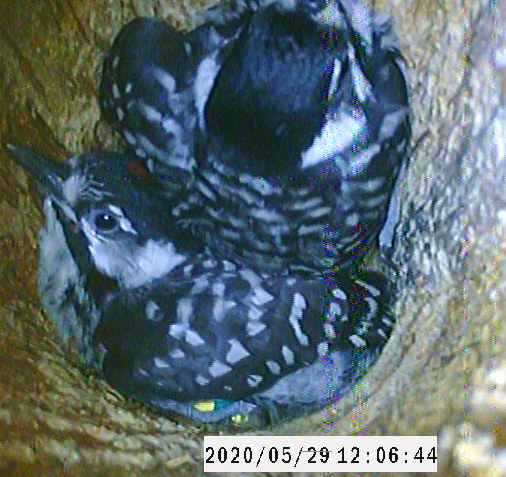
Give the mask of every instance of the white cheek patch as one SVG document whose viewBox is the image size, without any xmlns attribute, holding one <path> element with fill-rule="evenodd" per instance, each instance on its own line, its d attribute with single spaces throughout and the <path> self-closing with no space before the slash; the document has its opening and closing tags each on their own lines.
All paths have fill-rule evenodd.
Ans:
<svg viewBox="0 0 506 477">
<path fill-rule="evenodd" d="M 150 240 L 134 255 L 135 266 L 124 280 L 127 287 L 136 287 L 148 282 L 164 276 L 186 260 L 186 255 L 178 254 L 173 244 L 169 242 L 162 242 Z"/>
<path fill-rule="evenodd" d="M 81 227 L 88 240 L 89 251 L 96 268 L 107 276 L 117 280 L 126 288 L 136 288 L 166 275 L 179 265 L 185 261 L 186 257 L 182 254 L 178 254 L 173 244 L 169 242 L 150 240 L 141 246 L 132 243 L 128 244 L 122 241 L 98 235 L 85 220 L 81 220 Z"/>
</svg>

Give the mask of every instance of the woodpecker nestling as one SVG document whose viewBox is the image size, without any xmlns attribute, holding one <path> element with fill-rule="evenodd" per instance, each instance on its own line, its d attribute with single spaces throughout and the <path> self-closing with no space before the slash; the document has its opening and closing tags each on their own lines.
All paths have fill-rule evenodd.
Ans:
<svg viewBox="0 0 506 477">
<path fill-rule="evenodd" d="M 194 93 L 196 66 L 208 55 L 217 55 L 237 32 L 236 19 L 220 29 L 221 33 L 209 23 L 185 35 L 161 20 L 153 18 L 137 18 L 124 27 L 115 39 L 110 51 L 104 61 L 99 90 L 100 105 L 103 117 L 120 132 L 131 150 L 138 156 L 149 160 L 150 168 L 163 178 L 163 182 L 171 190 L 187 187 L 195 167 L 194 152 L 194 142 L 197 123 L 197 110 L 198 94 Z"/>
<path fill-rule="evenodd" d="M 196 118 L 192 109 L 194 101 L 192 88 L 193 80 L 195 48 L 190 41 L 184 39 L 183 35 L 163 21 L 149 18 L 138 18 L 122 29 L 104 63 L 100 85 L 101 111 L 106 120 L 120 129 L 124 138 L 139 157 L 155 157 L 177 175 L 183 171 L 183 178 L 194 167 L 193 150 L 194 131 Z M 155 121 L 158 127 L 156 137 L 152 133 L 152 125 Z M 165 105 L 163 112 L 152 106 L 159 104 Z"/>
<path fill-rule="evenodd" d="M 306 0 L 245 2 L 238 0 L 210 10 L 208 23 L 181 38 L 196 45 L 186 74 L 194 96 L 187 109 L 198 129 L 189 131 L 195 138 L 192 156 L 197 162 L 194 172 L 195 182 L 176 211 L 184 225 L 190 226 L 208 245 L 225 256 L 268 272 L 302 271 L 319 273 L 323 270 L 356 268 L 381 229 L 399 169 L 405 159 L 410 133 L 408 100 L 404 65 L 388 20 L 371 12 L 366 5 L 357 0 L 310 1 Z M 139 85 L 137 98 L 123 111 L 122 120 L 114 122 L 127 138 L 137 129 L 137 118 L 142 117 L 142 131 L 135 145 L 151 158 L 150 168 L 156 171 L 156 164 L 174 162 L 151 150 L 163 135 L 163 118 L 171 116 L 170 100 L 144 92 Z M 169 69 L 146 43 L 120 42 L 120 34 L 105 65 L 103 82 L 113 80 L 118 84 L 146 84 L 149 77 L 163 90 L 163 84 L 149 73 L 154 65 L 172 78 Z M 140 50 L 145 53 L 135 69 L 119 69 L 124 60 Z M 103 105 L 120 101 L 123 96 L 115 99 L 102 88 L 101 101 Z M 144 40 L 150 45 L 156 40 L 143 33 Z M 110 58 L 116 59 L 119 68 L 112 70 Z M 178 62 L 178 54 L 173 54 L 166 62 Z M 135 28 L 147 31 L 140 22 Z M 138 104 L 150 106 L 147 111 Z"/>
<path fill-rule="evenodd" d="M 307 279 L 297 276 L 270 276 L 216 257 L 201 243 L 176 226 L 165 197 L 156 190 L 158 186 L 135 156 L 105 152 L 83 154 L 65 163 L 57 163 L 29 151 L 9 146 L 17 161 L 35 177 L 46 195 L 44 206 L 47 226 L 41 231 L 39 284 L 43 305 L 55 323 L 64 341 L 75 347 L 85 361 L 98 369 L 112 386 L 128 396 L 200 421 L 212 422 L 226 420 L 238 415 L 254 415 L 263 424 L 320 408 L 338 397 L 357 381 L 374 361 L 388 339 L 393 324 L 387 280 L 375 272 L 365 272 L 353 280 L 343 275 Z M 203 411 L 202 403 L 212 406 Z"/>
</svg>

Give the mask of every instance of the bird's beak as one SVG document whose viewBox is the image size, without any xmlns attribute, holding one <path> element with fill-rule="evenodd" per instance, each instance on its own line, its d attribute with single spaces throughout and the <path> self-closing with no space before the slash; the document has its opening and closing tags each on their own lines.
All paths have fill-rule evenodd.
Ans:
<svg viewBox="0 0 506 477">
<path fill-rule="evenodd" d="M 11 144 L 6 145 L 12 156 L 32 177 L 34 177 L 44 193 L 59 201 L 64 200 L 62 188 L 63 183 L 68 176 L 68 166 L 64 163 L 47 158 L 31 150 L 19 147 Z"/>
<path fill-rule="evenodd" d="M 45 195 L 51 198 L 53 204 L 57 205 L 60 210 L 66 217 L 68 222 L 76 224 L 77 220 L 74 212 L 64 194 L 63 186 L 65 181 L 69 176 L 69 168 L 67 164 L 63 162 L 58 162 L 52 159 L 47 158 L 31 150 L 19 147 L 8 143 L 6 146 L 17 163 L 21 165 L 30 175 L 36 179 L 37 183 Z"/>
</svg>

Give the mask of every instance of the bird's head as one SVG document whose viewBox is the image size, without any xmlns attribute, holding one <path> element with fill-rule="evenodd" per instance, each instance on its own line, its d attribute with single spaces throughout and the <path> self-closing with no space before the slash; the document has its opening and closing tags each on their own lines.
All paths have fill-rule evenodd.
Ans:
<svg viewBox="0 0 506 477">
<path fill-rule="evenodd" d="M 86 153 L 61 163 L 17 146 L 8 146 L 18 163 L 36 179 L 46 197 L 46 215 L 54 217 L 62 227 L 66 241 L 78 266 L 86 273 L 90 273 L 90 267 L 126 288 L 134 288 L 166 275 L 182 263 L 200 247 L 178 227 L 171 213 L 171 202 L 157 185 L 142 162 L 134 156 L 110 152 Z"/>
</svg>

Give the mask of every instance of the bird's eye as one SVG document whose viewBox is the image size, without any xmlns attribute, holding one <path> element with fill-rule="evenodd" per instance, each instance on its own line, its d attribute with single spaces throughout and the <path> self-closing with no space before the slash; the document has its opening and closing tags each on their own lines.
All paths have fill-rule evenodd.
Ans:
<svg viewBox="0 0 506 477">
<path fill-rule="evenodd" d="M 97 212 L 93 219 L 93 222 L 95 226 L 97 231 L 104 232 L 112 232 L 116 231 L 119 227 L 119 222 L 117 218 L 112 214 L 108 212 L 104 211 L 99 211 L 101 212 Z"/>
</svg>

